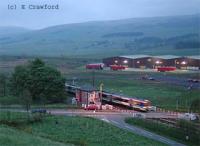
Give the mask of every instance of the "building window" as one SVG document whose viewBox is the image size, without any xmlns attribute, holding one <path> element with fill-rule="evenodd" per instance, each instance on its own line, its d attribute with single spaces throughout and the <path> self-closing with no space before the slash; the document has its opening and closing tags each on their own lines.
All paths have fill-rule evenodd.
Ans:
<svg viewBox="0 0 200 146">
<path fill-rule="evenodd" d="M 139 64 L 141 62 L 139 61 L 135 62 Z"/>
<path fill-rule="evenodd" d="M 186 65 L 188 63 L 186 61 L 182 61 L 181 63 L 182 65 Z"/>
<path fill-rule="evenodd" d="M 154 63 L 158 64 L 162 63 L 158 60 Z"/>
<path fill-rule="evenodd" d="M 122 61 L 126 64 L 128 63 L 128 60 L 126 60 Z"/>
</svg>

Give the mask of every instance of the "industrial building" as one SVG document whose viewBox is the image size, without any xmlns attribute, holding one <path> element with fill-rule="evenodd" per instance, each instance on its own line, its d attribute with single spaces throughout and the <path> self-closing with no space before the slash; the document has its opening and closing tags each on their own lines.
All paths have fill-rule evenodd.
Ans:
<svg viewBox="0 0 200 146">
<path fill-rule="evenodd" d="M 200 57 L 198 56 L 184 56 L 166 55 L 157 56 L 143 55 L 129 55 L 125 56 L 120 56 L 105 58 L 104 57 L 103 62 L 108 68 L 110 65 L 114 65 L 125 66 L 129 68 L 144 68 L 142 69 L 148 68 L 153 69 L 159 67 L 164 67 L 166 66 L 175 67 L 179 69 L 188 69 L 199 70 L 200 66 Z"/>
</svg>

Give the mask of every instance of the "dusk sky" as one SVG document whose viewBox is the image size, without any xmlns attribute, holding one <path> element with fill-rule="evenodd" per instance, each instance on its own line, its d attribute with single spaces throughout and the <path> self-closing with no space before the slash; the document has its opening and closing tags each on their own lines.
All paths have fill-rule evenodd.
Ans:
<svg viewBox="0 0 200 146">
<path fill-rule="evenodd" d="M 0 26 L 19 26 L 28 28 L 37 29 L 55 25 L 81 22 L 103 20 L 109 20 L 130 18 L 139 17 L 169 16 L 170 15 L 184 15 L 191 14 L 200 13 L 200 0 L 1 0 L 0 5 Z M 30 5 L 45 5 L 43 4 L 54 5 L 59 5 L 59 10 L 31 10 L 27 8 L 25 10 L 21 9 L 21 5 L 26 5 L 27 7 Z M 16 5 L 18 9 L 14 10 L 9 10 L 7 5 Z"/>
</svg>

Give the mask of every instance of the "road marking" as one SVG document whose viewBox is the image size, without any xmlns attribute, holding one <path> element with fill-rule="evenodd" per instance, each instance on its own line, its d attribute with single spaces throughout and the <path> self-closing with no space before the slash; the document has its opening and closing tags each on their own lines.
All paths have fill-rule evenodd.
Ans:
<svg viewBox="0 0 200 146">
<path fill-rule="evenodd" d="M 107 119 L 104 118 L 100 119 L 104 121 L 109 123 L 111 122 Z"/>
<path fill-rule="evenodd" d="M 110 121 L 118 125 L 121 124 L 115 121 L 112 120 Z"/>
<path fill-rule="evenodd" d="M 167 140 L 163 138 L 159 138 L 159 140 L 167 143 L 169 144 L 172 143 Z"/>
<path fill-rule="evenodd" d="M 132 130 L 132 128 L 126 125 L 125 127 Z"/>
<path fill-rule="evenodd" d="M 153 137 L 153 135 L 149 133 L 148 132 L 148 136 Z"/>
</svg>

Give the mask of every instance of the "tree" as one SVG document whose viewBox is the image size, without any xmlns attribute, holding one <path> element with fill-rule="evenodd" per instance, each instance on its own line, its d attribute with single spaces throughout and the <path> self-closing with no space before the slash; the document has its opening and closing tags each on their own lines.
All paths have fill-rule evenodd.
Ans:
<svg viewBox="0 0 200 146">
<path fill-rule="evenodd" d="M 23 96 L 24 91 L 27 90 L 30 94 L 31 98 L 35 101 L 39 101 L 43 103 L 45 105 L 46 101 L 51 102 L 55 102 L 62 101 L 65 96 L 65 80 L 62 76 L 60 72 L 55 69 L 51 67 L 46 66 L 44 62 L 43 61 L 39 59 L 35 59 L 34 61 L 30 62 L 28 66 L 19 66 L 15 68 L 15 71 L 12 77 L 12 82 L 14 89 L 12 90 L 16 92 L 14 93 L 19 96 L 19 95 Z M 31 100 L 26 100 L 29 101 Z"/>
<path fill-rule="evenodd" d="M 31 104 L 32 98 L 29 94 L 29 86 L 28 84 L 30 79 L 29 75 L 29 71 L 27 67 L 28 66 L 17 66 L 15 69 L 14 73 L 12 74 L 11 83 L 11 90 L 14 95 L 20 98 L 20 103 L 25 106 L 25 108 L 27 111 L 28 112 L 30 108 Z"/>
<path fill-rule="evenodd" d="M 24 91 L 24 90 L 28 89 L 29 72 L 29 71 L 26 66 L 17 66 L 15 69 L 13 75 L 12 73 L 11 82 L 11 90 L 14 95 L 17 96 L 21 95 Z"/>
<path fill-rule="evenodd" d="M 7 82 L 7 78 L 5 74 L 0 74 L 0 96 L 6 96 L 6 92 Z"/>
<path fill-rule="evenodd" d="M 61 98 L 64 96 L 65 90 L 65 79 L 62 77 L 60 72 L 52 68 L 45 66 L 44 66 L 33 70 L 31 70 L 31 78 L 29 86 L 30 94 L 32 95 L 33 99 L 39 99 L 40 101 L 44 101 L 46 100 L 52 102 L 56 102 L 63 99 Z"/>
<path fill-rule="evenodd" d="M 200 99 L 196 99 L 194 100 L 193 100 L 190 106 L 190 112 L 192 112 L 197 113 L 195 112 L 200 113 Z"/>
</svg>

